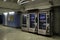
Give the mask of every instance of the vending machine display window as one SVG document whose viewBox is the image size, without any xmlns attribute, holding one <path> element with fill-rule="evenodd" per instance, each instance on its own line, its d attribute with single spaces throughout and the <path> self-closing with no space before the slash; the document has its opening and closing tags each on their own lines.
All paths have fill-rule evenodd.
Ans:
<svg viewBox="0 0 60 40">
<path fill-rule="evenodd" d="M 23 27 L 27 27 L 27 14 L 23 14 L 25 15 L 22 15 L 22 25 Z"/>
<path fill-rule="evenodd" d="M 35 21 L 35 14 L 30 14 L 30 28 L 34 28 L 35 27 L 35 23 L 34 25 Z"/>
<path fill-rule="evenodd" d="M 39 29 L 43 29 L 46 30 L 46 13 L 43 13 L 39 14 Z"/>
<path fill-rule="evenodd" d="M 22 20 L 23 18 L 23 22 L 21 23 L 26 24 L 26 16 L 23 16 Z"/>
</svg>

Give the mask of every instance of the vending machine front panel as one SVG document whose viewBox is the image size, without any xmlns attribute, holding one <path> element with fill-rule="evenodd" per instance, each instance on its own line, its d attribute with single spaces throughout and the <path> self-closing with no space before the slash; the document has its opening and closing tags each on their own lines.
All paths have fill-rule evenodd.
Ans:
<svg viewBox="0 0 60 40">
<path fill-rule="evenodd" d="M 30 14 L 30 28 L 34 28 L 35 27 L 35 23 L 34 25 L 35 21 L 35 14 Z"/>
<path fill-rule="evenodd" d="M 26 14 L 22 16 L 22 21 L 23 27 L 27 27 L 26 23 L 27 25 L 27 15 Z"/>
<path fill-rule="evenodd" d="M 35 30 L 37 26 L 37 20 L 36 22 L 37 18 L 37 14 L 35 13 L 29 13 L 29 32 L 35 32 L 33 33 L 37 32 Z"/>
<path fill-rule="evenodd" d="M 40 15 L 39 13 L 39 29 L 43 29 L 46 30 L 46 14 L 45 13 L 41 13 Z"/>
<path fill-rule="evenodd" d="M 38 34 L 46 35 L 50 35 L 50 13 L 47 11 L 43 12 L 40 12 L 38 15 Z"/>
<path fill-rule="evenodd" d="M 28 14 L 22 14 L 22 30 L 24 31 L 28 31 L 28 22 L 29 18 L 28 20 Z"/>
</svg>

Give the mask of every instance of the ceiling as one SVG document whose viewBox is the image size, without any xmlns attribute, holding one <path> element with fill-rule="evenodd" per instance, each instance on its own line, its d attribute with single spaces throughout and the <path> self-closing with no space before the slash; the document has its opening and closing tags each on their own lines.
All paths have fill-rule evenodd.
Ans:
<svg viewBox="0 0 60 40">
<path fill-rule="evenodd" d="M 22 6 L 17 4 L 17 1 L 19 0 L 8 0 L 5 2 L 2 0 L 0 0 L 0 9 L 1 7 L 4 11 L 4 7 L 5 9 L 9 9 L 13 10 L 11 9 L 16 10 L 14 9 L 18 10 L 22 10 L 20 9 L 23 8 Z M 50 5 L 49 2 L 49 0 L 34 0 L 36 1 L 28 0 L 24 0 L 27 1 L 31 1 L 29 2 L 24 4 L 25 6 L 23 7 L 30 8 L 34 8 L 43 7 L 41 6 L 46 7 L 48 5 Z M 60 5 L 60 0 L 52 0 L 54 1 L 54 5 Z M 46 6 L 44 6 L 45 4 Z"/>
<path fill-rule="evenodd" d="M 22 1 L 22 3 L 28 1 L 30 2 L 24 4 L 28 5 L 31 4 L 32 4 L 36 3 L 34 4 L 40 3 L 49 2 L 51 0 L 26 0 Z M 18 3 L 17 2 L 18 0 L 6 0 L 6 2 Z M 60 3 L 60 0 L 53 0 L 55 4 L 58 3 Z M 4 1 L 5 0 L 0 0 L 0 1 Z M 18 1 L 21 2 L 21 1 L 22 0 Z"/>
<path fill-rule="evenodd" d="M 17 2 L 17 0 L 6 0 L 8 2 Z M 0 1 L 4 1 L 4 0 L 0 0 Z"/>
</svg>

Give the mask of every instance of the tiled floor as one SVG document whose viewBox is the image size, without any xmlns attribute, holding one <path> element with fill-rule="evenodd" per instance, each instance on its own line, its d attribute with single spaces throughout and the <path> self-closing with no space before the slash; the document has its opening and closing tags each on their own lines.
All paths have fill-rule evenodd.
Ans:
<svg viewBox="0 0 60 40">
<path fill-rule="evenodd" d="M 60 37 L 56 36 L 51 37 L 47 37 L 43 36 L 30 33 L 24 32 L 19 29 L 18 29 L 7 27 L 0 25 L 0 40 L 60 40 Z"/>
</svg>

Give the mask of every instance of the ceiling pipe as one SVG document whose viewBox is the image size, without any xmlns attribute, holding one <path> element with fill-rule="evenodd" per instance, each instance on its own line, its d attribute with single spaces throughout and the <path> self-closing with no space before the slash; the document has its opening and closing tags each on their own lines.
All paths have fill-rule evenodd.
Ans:
<svg viewBox="0 0 60 40">
<path fill-rule="evenodd" d="M 30 1 L 19 0 L 16 2 L 20 5 L 30 2 Z"/>
<path fill-rule="evenodd" d="M 28 1 L 23 0 L 19 0 L 16 2 L 20 5 L 28 3 L 32 1 L 35 1 L 36 0 L 31 0 L 31 1 L 27 0 Z"/>
<path fill-rule="evenodd" d="M 30 2 L 31 1 L 27 1 L 20 4 L 25 4 Z"/>
</svg>

